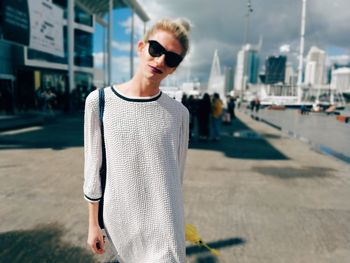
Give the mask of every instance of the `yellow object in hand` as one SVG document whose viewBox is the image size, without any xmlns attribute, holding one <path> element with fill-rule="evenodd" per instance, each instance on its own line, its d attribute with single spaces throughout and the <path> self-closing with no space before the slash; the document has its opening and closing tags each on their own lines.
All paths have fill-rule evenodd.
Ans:
<svg viewBox="0 0 350 263">
<path fill-rule="evenodd" d="M 218 256 L 219 256 L 219 252 L 216 250 L 211 248 L 205 243 L 204 243 L 199 235 L 197 230 L 195 226 L 191 224 L 186 224 L 185 227 L 185 240 L 197 245 L 201 245 L 207 248 L 213 255 Z"/>
</svg>

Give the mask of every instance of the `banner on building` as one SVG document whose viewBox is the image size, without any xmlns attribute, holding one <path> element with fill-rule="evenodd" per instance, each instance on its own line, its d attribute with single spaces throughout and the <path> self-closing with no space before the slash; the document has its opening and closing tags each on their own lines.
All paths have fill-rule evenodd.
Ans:
<svg viewBox="0 0 350 263">
<path fill-rule="evenodd" d="M 51 0 L 28 0 L 29 7 L 30 21 L 30 42 L 29 47 L 33 49 L 59 56 L 64 57 L 63 38 L 63 10 L 52 3 Z"/>
<path fill-rule="evenodd" d="M 2 21 L 2 30 L 4 39 L 23 45 L 28 46 L 30 37 L 30 24 L 29 17 L 28 4 L 27 0 L 3 0 L 2 3 L 1 9 L 3 13 Z"/>
<path fill-rule="evenodd" d="M 63 57 L 64 55 L 64 49 L 63 42 L 64 38 L 63 33 L 63 10 L 52 3 L 52 0 L 3 0 L 3 10 L 4 14 L 3 23 L 3 35 L 4 39 L 28 46 L 30 48 L 43 52 Z"/>
</svg>

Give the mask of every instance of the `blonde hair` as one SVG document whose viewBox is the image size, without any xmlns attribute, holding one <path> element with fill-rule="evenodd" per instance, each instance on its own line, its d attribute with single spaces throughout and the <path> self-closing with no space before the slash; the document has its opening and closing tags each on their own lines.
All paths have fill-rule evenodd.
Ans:
<svg viewBox="0 0 350 263">
<path fill-rule="evenodd" d="M 189 39 L 190 23 L 186 20 L 182 18 L 178 18 L 174 20 L 169 19 L 167 18 L 163 18 L 155 23 L 146 33 L 144 37 L 144 41 L 147 42 L 153 34 L 154 34 L 158 31 L 166 31 L 174 35 L 174 37 L 178 40 L 181 45 L 183 50 L 181 56 L 185 57 L 188 52 L 189 48 Z"/>
</svg>

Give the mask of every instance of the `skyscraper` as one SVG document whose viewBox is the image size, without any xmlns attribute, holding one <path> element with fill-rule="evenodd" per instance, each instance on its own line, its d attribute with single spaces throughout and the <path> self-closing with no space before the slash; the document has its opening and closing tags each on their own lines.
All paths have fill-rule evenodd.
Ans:
<svg viewBox="0 0 350 263">
<path fill-rule="evenodd" d="M 335 89 L 341 92 L 345 92 L 349 93 L 350 91 L 350 68 L 348 67 L 342 67 L 344 68 L 339 68 L 332 71 L 332 77 L 331 88 Z"/>
<path fill-rule="evenodd" d="M 294 86 L 296 84 L 297 80 L 297 75 L 295 74 L 291 63 L 287 63 L 286 65 L 285 74 L 285 78 L 284 82 L 287 86 L 288 85 Z"/>
<path fill-rule="evenodd" d="M 307 56 L 307 58 L 305 70 L 305 76 L 304 83 L 309 85 L 320 85 L 324 84 L 325 80 L 325 67 L 326 55 L 325 51 L 322 50 L 314 46 L 312 46 Z"/>
<path fill-rule="evenodd" d="M 259 59 L 258 54 L 259 48 L 249 44 L 244 45 L 237 55 L 237 61 L 235 77 L 235 90 L 242 90 L 247 83 L 256 84 L 258 80 Z"/>
<path fill-rule="evenodd" d="M 286 56 L 282 55 L 278 56 L 270 56 L 266 59 L 265 64 L 265 71 L 266 69 L 265 76 L 265 83 L 268 84 L 284 83 L 285 81 L 286 62 L 287 60 Z"/>
</svg>

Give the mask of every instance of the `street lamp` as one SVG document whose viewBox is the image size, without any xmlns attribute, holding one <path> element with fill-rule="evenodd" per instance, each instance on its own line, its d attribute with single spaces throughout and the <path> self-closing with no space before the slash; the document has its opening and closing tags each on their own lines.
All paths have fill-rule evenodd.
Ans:
<svg viewBox="0 0 350 263">
<path fill-rule="evenodd" d="M 250 13 L 254 12 L 253 11 L 251 0 L 247 0 L 247 12 L 245 16 L 246 16 L 246 22 L 245 35 L 243 49 L 244 51 L 245 46 L 249 44 L 249 35 L 250 17 Z M 246 59 L 244 56 L 243 67 L 241 89 L 240 99 L 241 103 L 243 102 L 244 94 L 248 81 L 248 77 L 245 71 Z"/>
<path fill-rule="evenodd" d="M 302 80 L 303 66 L 303 62 L 304 44 L 305 30 L 306 10 L 306 0 L 302 0 L 302 7 L 301 26 L 300 41 L 299 58 L 298 75 L 298 79 L 297 84 L 298 90 L 297 95 L 298 93 L 298 103 L 301 103 L 302 99 Z"/>
<path fill-rule="evenodd" d="M 249 42 L 249 37 L 250 17 L 250 13 L 254 12 L 253 11 L 252 4 L 251 5 L 251 0 L 247 0 L 247 12 L 245 16 L 246 16 L 246 28 L 245 33 L 244 44 L 248 44 Z"/>
</svg>

